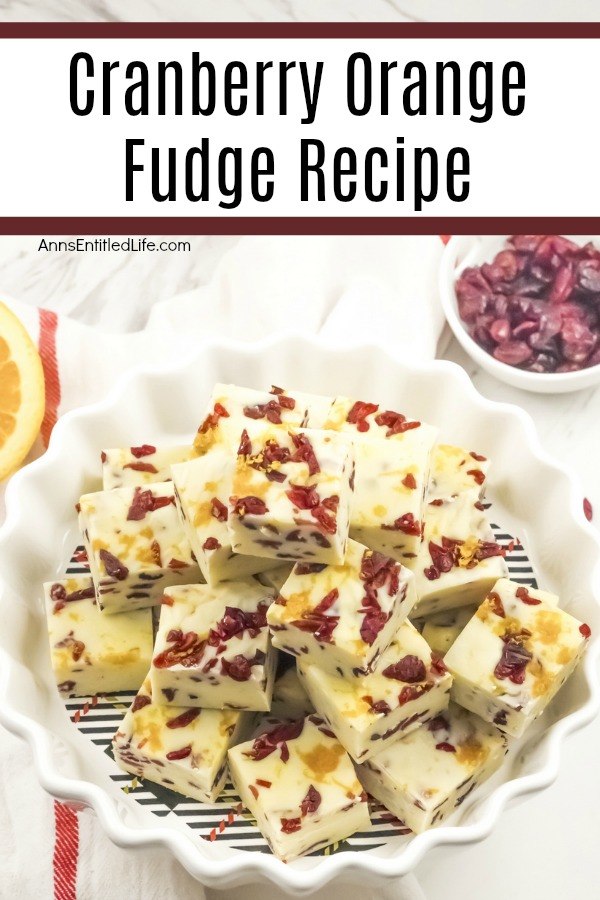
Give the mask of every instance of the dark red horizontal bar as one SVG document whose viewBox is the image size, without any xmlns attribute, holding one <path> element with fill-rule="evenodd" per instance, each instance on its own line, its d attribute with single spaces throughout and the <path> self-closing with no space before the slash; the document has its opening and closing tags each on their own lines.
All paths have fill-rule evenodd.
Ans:
<svg viewBox="0 0 600 900">
<path fill-rule="evenodd" d="M 293 39 L 300 38 L 366 39 L 393 38 L 508 38 L 600 38 L 600 22 L 585 23 L 577 22 L 540 22 L 494 23 L 394 22 L 385 22 L 199 22 L 132 22 L 106 23 L 98 22 L 76 23 L 0 23 L 0 39 L 21 38 L 135 38 L 180 39 L 209 38 L 216 39 L 251 38 Z"/>
<path fill-rule="evenodd" d="M 130 217 L 42 218 L 0 217 L 0 234 L 31 235 L 171 235 L 220 234 L 236 235 L 251 234 L 272 235 L 337 234 L 341 235 L 360 234 L 380 235 L 545 233 L 600 234 L 600 217 L 566 217 L 558 218 L 536 217 L 521 218 L 509 217 L 498 218 L 484 217 L 448 218 L 440 217 L 315 217 L 297 218 L 289 217 L 239 218 L 209 217 Z"/>
</svg>

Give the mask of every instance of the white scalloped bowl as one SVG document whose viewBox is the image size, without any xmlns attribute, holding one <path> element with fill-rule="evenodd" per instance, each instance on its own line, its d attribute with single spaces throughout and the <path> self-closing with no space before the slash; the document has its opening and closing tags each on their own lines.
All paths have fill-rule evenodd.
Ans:
<svg viewBox="0 0 600 900">
<path fill-rule="evenodd" d="M 93 807 L 110 838 L 124 848 L 167 846 L 191 874 L 207 885 L 222 888 L 258 881 L 273 882 L 295 894 L 309 893 L 337 877 L 372 886 L 408 873 L 435 845 L 472 843 L 488 836 L 508 802 L 551 785 L 558 772 L 562 743 L 568 734 L 591 721 L 600 703 L 595 663 L 600 651 L 600 544 L 596 533 L 583 517 L 581 492 L 570 474 L 542 451 L 531 420 L 517 407 L 490 402 L 476 392 L 462 368 L 443 361 L 408 368 L 375 346 L 335 347 L 310 338 L 284 336 L 256 345 L 213 342 L 202 346 L 195 357 L 168 368 L 135 369 L 103 402 L 64 415 L 56 427 L 47 454 L 14 476 L 7 489 L 7 520 L 0 534 L 0 617 L 0 722 L 31 744 L 40 784 L 55 797 Z M 348 394 L 377 401 L 440 425 L 443 440 L 475 447 L 493 458 L 492 492 L 495 519 L 524 542 L 542 586 L 560 593 L 562 606 L 592 626 L 593 636 L 583 664 L 491 781 L 477 789 L 449 824 L 403 841 L 393 836 L 379 847 L 304 858 L 286 866 L 269 854 L 236 849 L 201 840 L 173 815 L 159 820 L 108 777 L 109 758 L 74 727 L 55 688 L 50 668 L 40 583 L 63 572 L 78 537 L 73 507 L 81 493 L 97 485 L 99 448 L 105 445 L 134 445 L 148 441 L 177 443 L 194 432 L 214 381 L 235 382 L 261 388 L 275 382 L 306 391 Z"/>
<path fill-rule="evenodd" d="M 563 393 L 581 390 L 596 385 L 600 380 L 600 364 L 573 372 L 561 373 L 535 373 L 498 361 L 472 338 L 459 314 L 456 292 L 456 281 L 465 268 L 490 262 L 505 245 L 509 235 L 462 236 L 452 236 L 444 250 L 440 266 L 438 283 L 443 310 L 451 330 L 462 347 L 479 366 L 498 379 L 514 387 L 537 393 Z M 596 235 L 577 236 L 567 235 L 570 239 L 581 245 L 592 240 L 598 247 L 600 238 Z"/>
</svg>

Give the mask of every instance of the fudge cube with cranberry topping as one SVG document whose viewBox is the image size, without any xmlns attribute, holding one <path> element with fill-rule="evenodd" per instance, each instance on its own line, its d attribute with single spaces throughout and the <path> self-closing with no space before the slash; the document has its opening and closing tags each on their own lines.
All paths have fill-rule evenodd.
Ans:
<svg viewBox="0 0 600 900">
<path fill-rule="evenodd" d="M 416 599 L 414 580 L 410 572 L 397 562 L 350 540 L 344 563 L 336 566 L 311 563 L 297 563 L 267 615 L 275 646 L 331 673 L 346 677 L 355 677 L 370 671 L 379 656 L 393 640 L 400 624 L 409 614 Z"/>
<path fill-rule="evenodd" d="M 141 487 L 130 487 L 82 495 L 79 504 L 79 521 L 100 608 L 106 613 L 117 613 L 159 605 L 165 587 L 175 584 L 184 584 L 200 581 L 201 575 L 177 512 L 172 483 L 164 482 Z"/>
<path fill-rule="evenodd" d="M 147 444 L 136 447 L 105 449 L 101 453 L 102 465 L 103 489 L 110 490 L 123 487 L 140 486 L 171 480 L 171 465 L 192 459 L 196 454 L 193 448 L 189 446 L 156 447 Z"/>
<path fill-rule="evenodd" d="M 438 444 L 434 448 L 431 455 L 431 464 L 427 495 L 428 500 L 447 499 L 465 491 L 476 492 L 482 497 L 485 490 L 485 484 L 490 464 L 488 459 L 481 454 L 451 445 Z"/>
<path fill-rule="evenodd" d="M 400 626 L 393 641 L 380 657 L 373 672 L 359 678 L 349 679 L 325 673 L 318 667 L 298 660 L 298 674 L 319 715 L 323 717 L 344 747 L 357 762 L 362 762 L 379 753 L 387 744 L 395 741 L 422 725 L 448 706 L 452 678 L 439 657 L 433 655 L 426 642 L 412 625 L 407 621 Z"/>
<path fill-rule="evenodd" d="M 227 750 L 238 741 L 245 739 L 251 724 L 251 714 L 232 711 L 166 706 L 154 699 L 150 678 L 147 678 L 124 718 L 113 740 L 114 761 L 125 771 L 133 775 L 164 786 L 192 799 L 212 804 L 221 792 L 227 777 Z"/>
<path fill-rule="evenodd" d="M 73 576 L 44 584 L 51 661 L 59 691 L 65 697 L 82 696 L 138 689 L 146 676 L 152 658 L 153 646 L 153 631 L 151 610 L 143 610 L 104 617 L 96 603 L 93 581 L 89 576 Z"/>
<path fill-rule="evenodd" d="M 478 717 L 451 703 L 447 710 L 407 736 L 385 748 L 371 759 L 358 767 L 358 776 L 365 789 L 414 832 L 419 833 L 444 821 L 475 789 L 500 767 L 506 751 L 506 737 Z"/>
<path fill-rule="evenodd" d="M 351 836 L 354 832 L 368 830 L 370 826 L 367 798 L 357 778 L 350 757 L 318 716 L 311 716 L 305 719 L 269 725 L 267 729 L 246 743 L 240 744 L 229 751 L 229 766 L 232 780 L 242 800 L 256 819 L 259 828 L 274 854 L 286 862 Z"/>
<path fill-rule="evenodd" d="M 475 489 L 444 499 L 438 498 L 427 502 L 424 509 L 423 540 L 416 559 L 406 562 L 415 573 L 418 602 L 414 612 L 415 616 L 425 616 L 462 606 L 479 604 L 494 582 L 508 573 L 504 558 L 505 550 L 495 541 Z"/>
<path fill-rule="evenodd" d="M 202 454 L 215 445 L 223 444 L 230 450 L 236 450 L 241 432 L 252 423 L 293 426 L 302 427 L 308 419 L 307 394 L 299 398 L 277 387 L 273 387 L 270 392 L 228 384 L 217 383 L 213 389 L 206 414 L 198 429 L 194 442 L 194 446 L 197 452 Z"/>
<path fill-rule="evenodd" d="M 229 513 L 229 500 L 232 490 L 232 481 L 235 464 L 235 454 L 223 445 L 216 445 L 202 456 L 188 462 L 172 466 L 172 473 L 176 502 L 188 539 L 206 582 L 214 586 L 222 581 L 240 578 L 277 566 L 277 561 L 260 556 L 244 556 L 233 552 L 227 524 Z"/>
<path fill-rule="evenodd" d="M 276 655 L 270 644 L 270 637 L 266 619 L 267 609 L 273 598 L 273 593 L 253 579 L 245 579 L 216 586 L 194 585 L 168 589 L 164 596 L 151 671 L 152 688 L 160 703 L 208 708 L 268 711 L 270 707 Z"/>
<path fill-rule="evenodd" d="M 411 433 L 410 444 L 391 440 L 356 441 L 355 493 L 350 520 L 350 536 L 369 547 L 402 562 L 416 558 L 421 543 L 423 502 L 428 477 L 431 446 L 431 435 L 420 428 Z"/>
<path fill-rule="evenodd" d="M 345 436 L 322 431 L 272 427 L 244 430 L 241 436 L 232 486 L 228 523 L 233 550 L 238 553 L 265 557 L 277 560 L 303 560 L 333 564 L 341 563 L 344 558 L 348 535 L 354 461 L 352 442 Z"/>
<path fill-rule="evenodd" d="M 278 676 L 274 684 L 270 716 L 281 719 L 296 719 L 314 713 L 314 708 L 300 680 L 295 665 Z"/>
<path fill-rule="evenodd" d="M 454 677 L 452 695 L 454 700 L 511 735 L 519 737 L 531 722 L 539 716 L 576 667 L 584 652 L 590 632 L 590 628 L 556 606 L 554 596 L 534 589 L 502 578 L 497 582 L 446 655 L 445 662 Z"/>
</svg>

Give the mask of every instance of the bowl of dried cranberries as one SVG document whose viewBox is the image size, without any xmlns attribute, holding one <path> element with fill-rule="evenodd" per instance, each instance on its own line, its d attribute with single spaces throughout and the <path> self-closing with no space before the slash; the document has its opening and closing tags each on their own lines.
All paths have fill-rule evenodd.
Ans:
<svg viewBox="0 0 600 900">
<path fill-rule="evenodd" d="M 514 386 L 536 392 L 559 393 L 582 389 L 600 382 L 600 236 L 574 238 L 557 235 L 515 235 L 511 236 L 458 236 L 451 239 L 445 248 L 440 275 L 440 292 L 446 318 L 459 343 L 476 362 L 493 375 Z"/>
</svg>

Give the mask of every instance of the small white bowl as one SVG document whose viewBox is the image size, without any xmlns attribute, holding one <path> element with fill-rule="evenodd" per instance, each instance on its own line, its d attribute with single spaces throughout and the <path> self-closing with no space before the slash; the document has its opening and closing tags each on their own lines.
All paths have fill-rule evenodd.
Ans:
<svg viewBox="0 0 600 900">
<path fill-rule="evenodd" d="M 276 884 L 288 892 L 305 895 L 336 879 L 380 888 L 411 871 L 434 847 L 473 843 L 490 835 L 506 805 L 549 786 L 558 775 L 562 746 L 568 735 L 591 721 L 600 705 L 597 663 L 600 656 L 600 539 L 583 514 L 581 489 L 567 468 L 554 462 L 539 443 L 532 420 L 518 407 L 485 399 L 476 391 L 463 368 L 443 360 L 407 366 L 377 346 L 345 346 L 291 334 L 251 345 L 212 339 L 199 345 L 194 356 L 167 367 L 156 364 L 132 371 L 99 403 L 62 415 L 45 454 L 12 477 L 6 493 L 7 518 L 0 535 L 0 723 L 30 742 L 36 775 L 45 789 L 61 800 L 93 808 L 110 838 L 123 848 L 166 846 L 192 875 L 207 886 L 223 889 L 250 883 Z M 492 780 L 480 785 L 446 824 L 418 835 L 400 836 L 389 823 L 374 843 L 359 835 L 352 846 L 329 855 L 309 856 L 286 865 L 270 854 L 243 849 L 225 832 L 222 840 L 206 841 L 177 814 L 155 815 L 147 801 L 125 793 L 113 777 L 120 770 L 95 739 L 104 729 L 93 708 L 76 728 L 57 692 L 51 669 L 41 583 L 63 573 L 79 539 L 74 506 L 81 493 L 98 488 L 100 473 L 99 448 L 110 445 L 174 444 L 189 440 L 200 421 L 213 384 L 218 381 L 260 387 L 274 383 L 301 390 L 329 394 L 343 393 L 375 401 L 439 425 L 442 439 L 474 448 L 494 459 L 489 492 L 495 522 L 508 534 L 520 536 L 542 587 L 560 594 L 561 606 L 592 627 L 592 636 L 583 662 L 545 712 L 517 742 Z M 254 826 L 243 819 L 238 824 L 255 845 Z"/>
<path fill-rule="evenodd" d="M 482 348 L 469 334 L 459 315 L 455 286 L 457 278 L 465 268 L 492 261 L 495 255 L 504 247 L 508 236 L 453 236 L 444 250 L 440 267 L 439 286 L 441 301 L 447 321 L 456 338 L 466 352 L 475 362 L 489 373 L 509 385 L 536 393 L 566 393 L 590 387 L 600 383 L 600 365 L 569 373 L 532 373 L 500 362 Z M 568 236 L 576 242 L 583 244 L 591 240 L 598 242 L 600 236 Z"/>
</svg>

